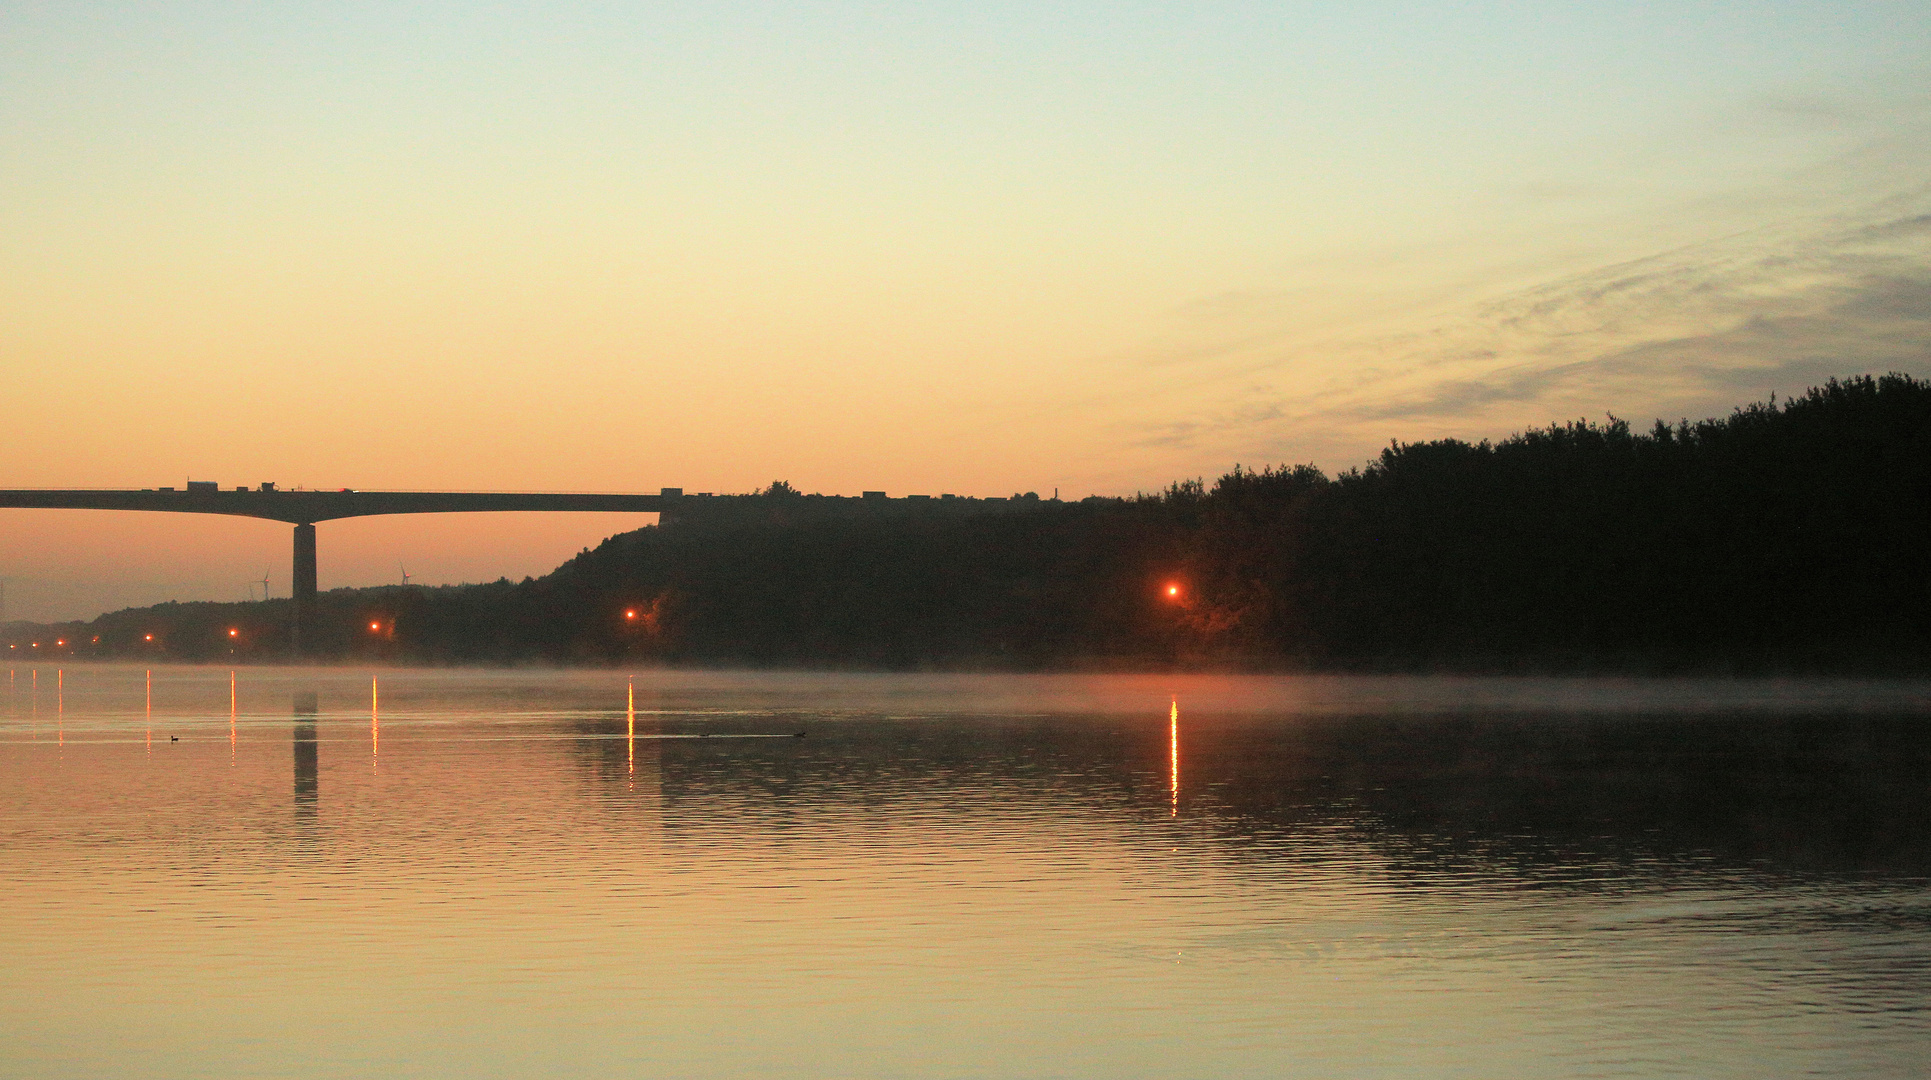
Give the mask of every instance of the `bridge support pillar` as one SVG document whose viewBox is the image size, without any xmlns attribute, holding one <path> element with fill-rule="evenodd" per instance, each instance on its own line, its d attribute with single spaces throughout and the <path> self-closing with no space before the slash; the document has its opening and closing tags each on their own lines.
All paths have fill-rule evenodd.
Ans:
<svg viewBox="0 0 1931 1080">
<path fill-rule="evenodd" d="M 303 652 L 303 631 L 315 602 L 317 590 L 317 557 L 315 524 L 303 523 L 294 528 L 292 585 L 293 613 L 291 628 L 291 644 L 293 656 L 300 657 Z"/>
</svg>

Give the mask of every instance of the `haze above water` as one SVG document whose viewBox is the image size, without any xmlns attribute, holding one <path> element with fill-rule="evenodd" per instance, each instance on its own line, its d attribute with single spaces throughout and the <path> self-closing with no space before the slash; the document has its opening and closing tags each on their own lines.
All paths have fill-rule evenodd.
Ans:
<svg viewBox="0 0 1931 1080">
<path fill-rule="evenodd" d="M 1364 679 L 271 671 L 157 668 L 12 669 L 0 729 L 0 1063 L 21 1076 L 1516 1076 L 1917 1076 L 1931 1069 L 1930 691 L 1920 684 Z"/>
</svg>

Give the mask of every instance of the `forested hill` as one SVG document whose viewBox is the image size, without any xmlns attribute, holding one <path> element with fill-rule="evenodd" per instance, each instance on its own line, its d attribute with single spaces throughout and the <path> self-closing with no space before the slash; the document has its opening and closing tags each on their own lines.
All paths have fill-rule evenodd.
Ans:
<svg viewBox="0 0 1931 1080">
<path fill-rule="evenodd" d="M 1623 422 L 1558 424 L 1493 443 L 1395 443 L 1369 466 L 1330 478 L 1309 465 L 1234 471 L 1212 484 L 1181 483 L 1156 496 L 1063 503 L 1035 499 L 929 513 L 846 512 L 782 486 L 605 541 L 541 580 L 455 588 L 337 591 L 322 597 L 322 646 L 332 654 L 434 662 L 639 662 L 805 666 L 1037 668 L 1211 666 L 1429 670 L 1830 671 L 1925 670 L 1931 647 L 1931 384 L 1892 374 L 1831 383 L 1792 400 L 1743 407 L 1723 418 L 1636 431 Z M 201 640 L 226 653 L 224 622 L 253 612 L 262 641 L 273 640 L 276 605 L 177 605 L 105 615 L 88 629 L 112 653 L 133 649 L 150 624 L 166 619 L 173 651 L 187 659 Z"/>
</svg>

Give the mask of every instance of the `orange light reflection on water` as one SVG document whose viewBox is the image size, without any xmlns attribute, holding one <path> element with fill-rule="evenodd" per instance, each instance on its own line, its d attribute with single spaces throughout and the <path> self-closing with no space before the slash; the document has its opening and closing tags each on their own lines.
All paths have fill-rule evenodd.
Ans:
<svg viewBox="0 0 1931 1080">
<path fill-rule="evenodd" d="M 1172 701 L 1170 712 L 1170 816 L 1177 817 L 1180 771 L 1177 696 Z"/>
<path fill-rule="evenodd" d="M 371 687 L 371 759 L 372 771 L 376 768 L 379 758 L 379 677 L 372 676 Z"/>
<path fill-rule="evenodd" d="M 629 780 L 634 790 L 635 764 L 635 720 L 634 697 L 634 677 L 627 682 L 627 764 Z"/>
<path fill-rule="evenodd" d="M 231 749 L 231 768 L 235 766 L 237 739 L 237 692 L 236 673 L 231 670 L 230 677 L 231 705 L 231 723 L 230 727 Z"/>
</svg>

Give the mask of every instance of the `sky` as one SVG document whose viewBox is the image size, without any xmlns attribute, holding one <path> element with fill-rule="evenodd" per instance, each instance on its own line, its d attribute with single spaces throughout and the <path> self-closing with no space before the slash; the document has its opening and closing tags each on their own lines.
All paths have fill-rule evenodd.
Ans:
<svg viewBox="0 0 1931 1080">
<path fill-rule="evenodd" d="M 1842 375 L 1893 370 L 1931 376 L 1931 6 L 1916 2 L 1750 3 L 790 3 L 67 3 L 0 5 L 0 487 L 151 487 L 195 480 L 377 489 L 747 492 L 779 479 L 822 493 L 1125 494 L 1245 465 L 1313 462 L 1331 473 L 1363 464 L 1391 441 L 1493 438 L 1560 419 L 1703 417 Z M 0 510 L 7 618 L 67 618 L 167 599 L 242 599 L 252 578 L 287 596 L 289 537 L 280 523 L 183 515 Z M 320 526 L 321 587 L 532 576 L 648 516 L 498 514 L 364 519 Z"/>
</svg>

